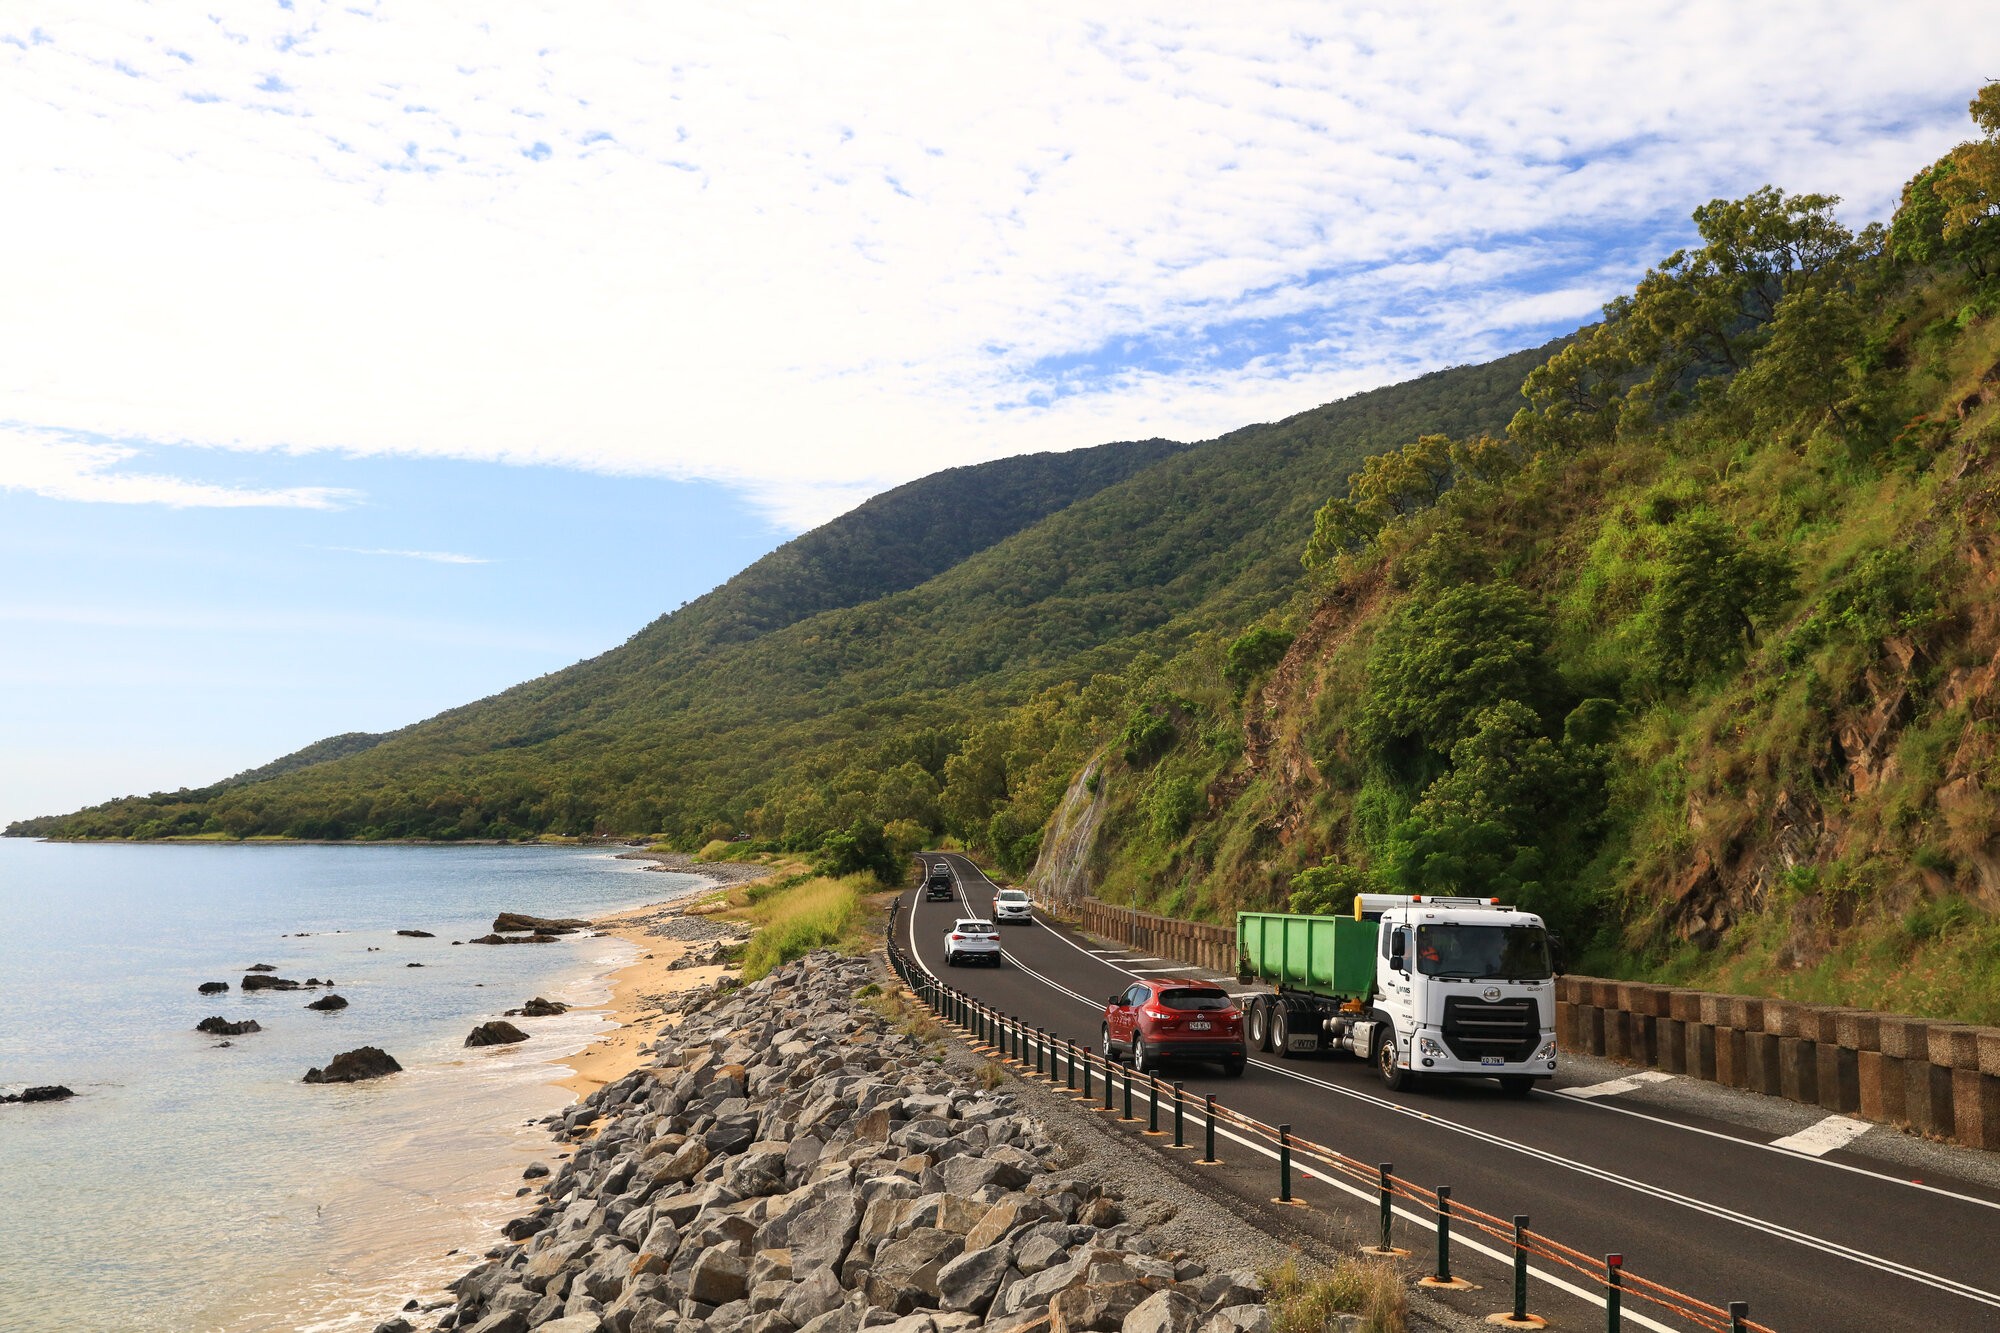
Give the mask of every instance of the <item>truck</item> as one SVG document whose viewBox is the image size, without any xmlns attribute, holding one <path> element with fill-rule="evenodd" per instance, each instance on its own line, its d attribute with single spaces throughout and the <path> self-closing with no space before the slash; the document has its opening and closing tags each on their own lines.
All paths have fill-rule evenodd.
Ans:
<svg viewBox="0 0 2000 1333">
<path fill-rule="evenodd" d="M 1253 1053 L 1269 1050 L 1286 1059 L 1341 1051 L 1371 1062 L 1389 1090 L 1400 1090 L 1430 1076 L 1495 1077 L 1508 1095 L 1525 1096 L 1557 1071 L 1554 978 L 1561 970 L 1561 948 L 1538 916 L 1488 898 L 1426 895 L 1359 894 L 1351 916 L 1241 912 L 1236 920 L 1241 982 L 1269 984 L 1273 991 L 1241 999 L 1247 1011 L 1245 1038 Z"/>
</svg>

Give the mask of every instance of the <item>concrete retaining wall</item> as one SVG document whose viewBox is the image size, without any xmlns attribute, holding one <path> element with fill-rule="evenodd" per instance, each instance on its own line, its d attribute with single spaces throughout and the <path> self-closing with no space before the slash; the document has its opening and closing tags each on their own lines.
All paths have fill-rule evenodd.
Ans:
<svg viewBox="0 0 2000 1333">
<path fill-rule="evenodd" d="M 1568 1049 L 1781 1097 L 1976 1147 L 2000 1150 L 2000 1030 L 1897 1015 L 1568 975 L 1557 982 L 1558 1043 Z"/>
</svg>

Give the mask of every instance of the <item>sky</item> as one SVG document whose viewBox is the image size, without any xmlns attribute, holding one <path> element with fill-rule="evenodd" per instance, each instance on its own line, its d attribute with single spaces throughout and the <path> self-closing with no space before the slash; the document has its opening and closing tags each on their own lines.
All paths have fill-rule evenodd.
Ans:
<svg viewBox="0 0 2000 1333">
<path fill-rule="evenodd" d="M 958 463 L 1149 436 L 1197 440 L 1442 366 L 1482 360 L 1574 328 L 1689 235 L 1694 205 L 1768 184 L 1839 194 L 1850 223 L 1887 217 L 1903 180 L 1971 132 L 1964 103 L 2000 66 L 1985 4 L 1763 3 L 1211 6 L 381 3 L 66 4 L 0 12 L 0 491 L 0 820 L 140 791 L 206 783 L 337 731 L 390 729 L 603 650 L 789 537 L 888 487 Z"/>
</svg>

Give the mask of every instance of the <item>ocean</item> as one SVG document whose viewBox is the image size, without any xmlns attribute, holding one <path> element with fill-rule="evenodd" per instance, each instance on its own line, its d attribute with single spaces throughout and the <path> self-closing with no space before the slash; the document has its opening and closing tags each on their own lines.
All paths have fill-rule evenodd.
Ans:
<svg viewBox="0 0 2000 1333">
<path fill-rule="evenodd" d="M 649 871 L 600 848 L 352 845 L 79 845 L 0 839 L 0 1093 L 59 1082 L 79 1094 L 65 1103 L 0 1105 L 0 1328 L 12 1333 L 102 1328 L 141 1331 L 368 1330 L 413 1295 L 428 1302 L 495 1241 L 527 1162 L 559 1151 L 537 1119 L 571 1103 L 548 1062 L 577 1051 L 610 1025 L 592 1012 L 514 1021 L 532 1036 L 517 1046 L 465 1049 L 471 1028 L 538 995 L 586 1006 L 609 997 L 604 978 L 635 953 L 614 937 L 580 936 L 545 945 L 453 945 L 486 933 L 499 910 L 588 917 L 701 889 L 698 877 Z M 300 1082 L 307 1069 L 362 1044 L 385 1048 L 407 1071 L 369 1084 L 317 1086 Z M 332 978 L 350 1007 L 330 1013 L 304 1008 L 325 991 L 241 993 L 245 969 L 263 962 L 288 979 Z M 193 1030 L 205 1016 L 258 1020 L 264 1031 L 221 1040 Z M 198 984 L 228 980 L 227 994 L 202 996 Z M 398 928 L 433 931 L 430 939 L 397 936 Z"/>
</svg>

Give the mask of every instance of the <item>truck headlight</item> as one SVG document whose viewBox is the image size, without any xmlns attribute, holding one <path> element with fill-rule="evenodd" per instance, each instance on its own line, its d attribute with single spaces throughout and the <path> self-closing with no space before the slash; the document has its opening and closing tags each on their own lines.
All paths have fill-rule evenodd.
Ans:
<svg viewBox="0 0 2000 1333">
<path fill-rule="evenodd" d="M 1435 1040 L 1428 1036 L 1423 1036 L 1418 1039 L 1418 1045 L 1420 1053 L 1427 1056 L 1440 1057 L 1446 1054 L 1445 1049 Z"/>
</svg>

